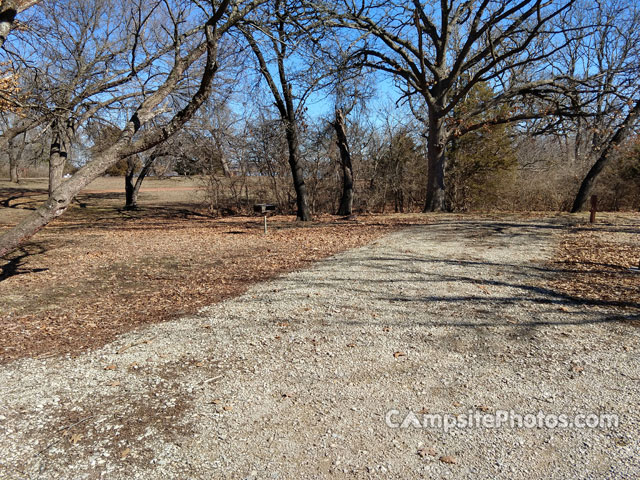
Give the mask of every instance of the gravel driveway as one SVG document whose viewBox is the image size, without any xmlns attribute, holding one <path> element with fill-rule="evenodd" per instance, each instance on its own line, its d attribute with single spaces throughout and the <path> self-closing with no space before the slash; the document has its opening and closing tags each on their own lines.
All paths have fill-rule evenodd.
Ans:
<svg viewBox="0 0 640 480">
<path fill-rule="evenodd" d="M 513 479 L 640 478 L 640 329 L 623 320 L 639 312 L 617 312 L 609 307 L 581 305 L 544 288 L 551 273 L 545 265 L 564 226 L 559 220 L 514 221 L 454 220 L 406 229 L 319 263 L 313 267 L 254 287 L 244 295 L 203 310 L 198 317 L 177 320 L 133 332 L 99 350 L 73 358 L 27 359 L 0 366 L 0 478 L 212 479 L 394 478 Z M 595 428 L 552 428 L 555 421 L 601 421 L 604 414 L 617 415 L 618 425 L 599 425 Z M 485 422 L 468 429 L 463 419 Z M 490 429 L 497 415 L 506 424 Z M 440 417 L 448 428 L 436 425 Z"/>
</svg>

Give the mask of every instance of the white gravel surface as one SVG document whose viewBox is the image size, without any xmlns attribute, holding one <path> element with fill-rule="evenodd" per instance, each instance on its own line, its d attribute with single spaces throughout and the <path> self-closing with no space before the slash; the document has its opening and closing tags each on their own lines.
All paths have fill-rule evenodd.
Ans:
<svg viewBox="0 0 640 480">
<path fill-rule="evenodd" d="M 640 478 L 640 329 L 622 321 L 635 313 L 577 304 L 544 288 L 551 272 L 544 266 L 564 225 L 556 221 L 509 222 L 460 220 L 406 229 L 279 279 L 254 286 L 247 294 L 203 310 L 201 315 L 152 326 L 126 335 L 101 349 L 74 358 L 26 359 L 0 366 L 0 479 L 187 479 L 422 478 L 515 479 Z M 598 414 L 618 414 L 619 426 L 607 428 L 455 428 L 447 432 L 437 428 L 390 428 L 384 419 L 392 409 L 391 422 L 401 421 L 412 410 L 421 421 L 424 414 L 488 414 L 512 410 L 519 414 Z"/>
</svg>

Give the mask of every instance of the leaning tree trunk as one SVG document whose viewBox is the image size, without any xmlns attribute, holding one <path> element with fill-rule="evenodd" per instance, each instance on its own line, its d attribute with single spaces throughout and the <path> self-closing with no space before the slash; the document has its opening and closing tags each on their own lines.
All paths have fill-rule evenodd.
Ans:
<svg viewBox="0 0 640 480">
<path fill-rule="evenodd" d="M 640 114 L 640 100 L 638 100 L 625 119 L 616 131 L 611 139 L 602 151 L 582 182 L 579 190 L 575 198 L 571 209 L 571 213 L 575 213 L 581 210 L 587 201 L 596 179 L 610 160 L 612 153 L 616 150 L 617 146 L 623 142 L 633 128 Z"/>
<path fill-rule="evenodd" d="M 341 109 L 336 109 L 335 114 L 335 121 L 332 123 L 336 133 L 337 143 L 340 153 L 340 161 L 343 173 L 343 188 L 340 203 L 337 214 L 347 216 L 352 214 L 353 198 L 353 189 L 354 185 L 352 163 L 346 133 L 346 128 L 344 115 Z"/>
<path fill-rule="evenodd" d="M 140 189 L 144 179 L 151 169 L 156 157 L 155 155 L 151 155 L 142 168 L 134 184 L 133 178 L 134 177 L 136 164 L 134 160 L 130 158 L 128 169 L 125 178 L 125 189 L 126 199 L 125 210 L 133 210 L 137 209 L 137 200 Z"/>
<path fill-rule="evenodd" d="M 222 33 L 217 33 L 217 26 L 223 17 L 229 6 L 229 0 L 223 0 L 205 25 L 205 41 L 183 56 L 178 58 L 162 85 L 142 101 L 121 131 L 119 138 L 109 147 L 87 163 L 54 190 L 43 204 L 24 218 L 18 225 L 0 234 L 0 258 L 12 251 L 55 218 L 63 214 L 75 196 L 85 187 L 103 173 L 120 159 L 151 149 L 173 135 L 189 121 L 200 107 L 210 97 L 214 77 L 219 65 L 216 60 L 218 41 Z M 198 88 L 187 104 L 164 125 L 144 130 L 138 139 L 133 138 L 155 116 L 152 111 L 172 93 L 186 70 L 206 52 L 206 60 Z M 242 18 L 238 16 L 227 19 L 223 27 L 228 28 Z"/>
<path fill-rule="evenodd" d="M 446 140 L 446 136 L 443 118 L 434 113 L 429 113 L 429 130 L 427 140 L 427 151 L 428 173 L 426 197 L 424 212 L 439 212 L 447 210 L 446 205 L 445 177 L 446 159 L 445 152 Z"/>
<path fill-rule="evenodd" d="M 53 135 L 50 147 L 49 160 L 49 186 L 48 191 L 50 196 L 62 182 L 65 167 L 68 157 L 70 136 L 69 131 L 57 122 L 53 126 Z"/>
<path fill-rule="evenodd" d="M 303 221 L 309 221 L 312 219 L 308 203 L 308 194 L 300 161 L 298 136 L 296 127 L 294 122 L 288 121 L 286 127 L 286 135 L 289 157 L 289 163 L 292 173 L 294 188 L 296 193 L 297 219 Z"/>
<path fill-rule="evenodd" d="M 52 192 L 44 203 L 26 217 L 16 226 L 0 235 L 0 258 L 14 249 L 50 222 L 64 213 L 77 193 L 119 160 L 115 153 L 107 151 L 94 161 L 92 161 L 79 170 L 73 177 L 62 183 Z"/>
</svg>

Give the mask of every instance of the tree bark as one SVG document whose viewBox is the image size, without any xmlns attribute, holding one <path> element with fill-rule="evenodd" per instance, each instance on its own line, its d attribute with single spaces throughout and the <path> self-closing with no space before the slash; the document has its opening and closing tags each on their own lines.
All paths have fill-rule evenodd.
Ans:
<svg viewBox="0 0 640 480">
<path fill-rule="evenodd" d="M 64 169 L 68 159 L 70 136 L 70 128 L 66 128 L 56 121 L 52 127 L 53 135 L 50 147 L 49 160 L 49 184 L 48 191 L 50 196 L 55 191 L 62 182 L 64 173 Z"/>
<path fill-rule="evenodd" d="M 346 134 L 346 127 L 344 115 L 341 109 L 336 109 L 335 114 L 335 119 L 333 124 L 336 134 L 337 143 L 340 154 L 340 161 L 342 168 L 343 188 L 337 215 L 341 215 L 345 216 L 352 215 L 354 181 L 351 157 Z"/>
<path fill-rule="evenodd" d="M 16 3 L 15 1 L 6 0 L 1 3 L 0 8 L 0 47 L 3 46 L 13 26 L 15 19 L 17 12 L 18 14 Z"/>
<path fill-rule="evenodd" d="M 296 197 L 297 212 L 296 215 L 298 220 L 303 221 L 309 221 L 312 219 L 308 203 L 308 195 L 303 173 L 299 158 L 299 144 L 298 135 L 295 123 L 287 120 L 286 127 L 286 136 L 289 156 L 288 160 L 291 169 Z"/>
<path fill-rule="evenodd" d="M 40 0 L 0 0 L 0 48 L 3 46 L 14 25 L 16 15 L 19 13 L 36 4 Z"/>
<path fill-rule="evenodd" d="M 571 209 L 571 213 L 575 213 L 581 210 L 587 201 L 590 193 L 597 178 L 609 161 L 613 152 L 626 138 L 634 126 L 640 115 L 640 100 L 637 100 L 635 105 L 630 111 L 625 119 L 615 132 L 613 136 L 606 146 L 601 152 L 598 158 L 581 183 L 579 190 L 575 198 Z"/>
<path fill-rule="evenodd" d="M 13 183 L 19 183 L 19 180 L 18 167 L 17 163 L 11 162 L 10 163 L 10 182 Z"/>
<path fill-rule="evenodd" d="M 17 147 L 15 145 L 15 137 L 9 141 L 8 146 L 9 163 L 10 179 L 10 183 L 19 183 L 19 179 L 18 170 L 22 152 L 17 151 Z"/>
<path fill-rule="evenodd" d="M 443 118 L 439 116 L 434 112 L 429 112 L 429 129 L 427 141 L 427 152 L 428 172 L 426 198 L 423 212 L 440 212 L 447 211 L 446 201 L 445 180 L 446 157 L 445 153 L 446 141 L 447 143 Z"/>
<path fill-rule="evenodd" d="M 125 189 L 126 199 L 125 210 L 133 210 L 137 209 L 137 200 L 140 189 L 144 179 L 151 169 L 156 157 L 155 155 L 151 155 L 147 161 L 146 161 L 136 179 L 134 184 L 133 179 L 135 172 L 135 166 L 136 168 L 135 160 L 130 159 L 129 167 L 125 179 Z"/>
</svg>

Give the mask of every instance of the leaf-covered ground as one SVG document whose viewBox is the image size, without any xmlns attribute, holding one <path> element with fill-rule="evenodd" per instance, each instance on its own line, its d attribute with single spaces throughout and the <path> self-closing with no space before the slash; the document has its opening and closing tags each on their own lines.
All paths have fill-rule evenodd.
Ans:
<svg viewBox="0 0 640 480">
<path fill-rule="evenodd" d="M 117 212 L 113 209 L 92 209 L 90 215 L 76 207 L 37 235 L 32 242 L 0 263 L 0 363 L 24 356 L 45 356 L 64 353 L 74 354 L 109 342 L 117 335 L 141 325 L 196 313 L 199 308 L 239 294 L 252 284 L 301 267 L 315 260 L 364 244 L 407 223 L 425 223 L 426 219 L 423 215 L 411 216 L 360 217 L 355 221 L 347 221 L 334 217 L 323 217 L 308 225 L 297 224 L 292 217 L 274 217 L 269 220 L 270 229 L 267 235 L 262 234 L 262 217 L 207 218 L 184 208 L 145 208 L 133 214 Z"/>
<path fill-rule="evenodd" d="M 622 220 L 614 225 L 606 221 L 592 226 L 576 227 L 562 237 L 553 266 L 558 274 L 552 282 L 552 287 L 568 296 L 593 304 L 599 304 L 618 307 L 628 310 L 640 310 L 640 273 L 638 269 L 640 260 L 640 233 L 637 226 Z"/>
</svg>

